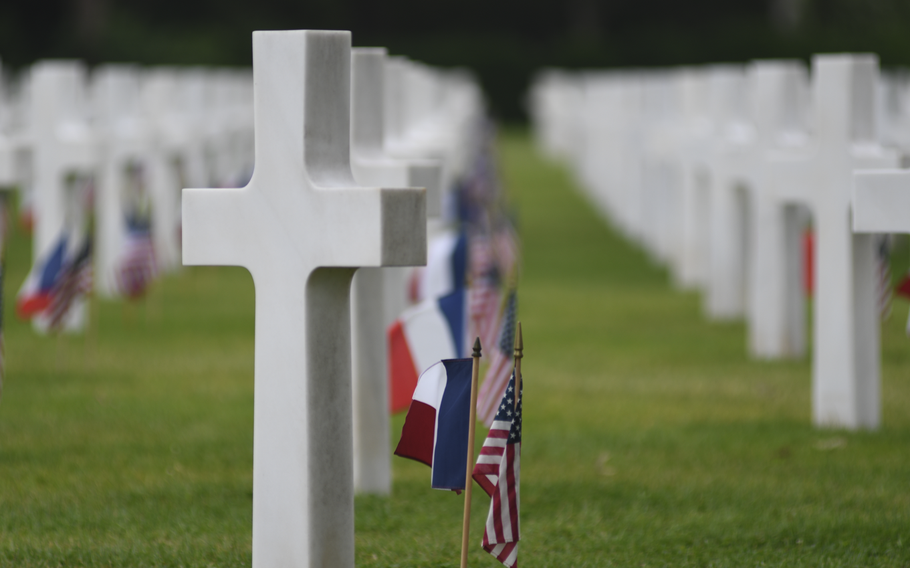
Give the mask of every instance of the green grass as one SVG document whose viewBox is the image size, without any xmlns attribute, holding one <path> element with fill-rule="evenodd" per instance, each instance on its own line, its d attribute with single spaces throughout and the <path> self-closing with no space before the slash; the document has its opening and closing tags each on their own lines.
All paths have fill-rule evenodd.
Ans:
<svg viewBox="0 0 910 568">
<path fill-rule="evenodd" d="M 883 428 L 877 432 L 818 431 L 810 426 L 810 371 L 808 361 L 754 362 L 746 358 L 744 325 L 704 322 L 697 295 L 672 291 L 667 274 L 601 222 L 576 191 L 564 170 L 539 158 L 524 135 L 511 133 L 503 136 L 499 155 L 511 197 L 519 209 L 525 258 L 519 299 L 525 339 L 525 426 L 522 468 L 522 537 L 520 563 L 525 566 L 910 566 L 910 341 L 902 331 L 909 304 L 899 300 L 883 331 Z M 41 338 L 10 316 L 6 328 L 7 371 L 0 414 L 0 566 L 244 566 L 250 563 L 252 437 L 253 291 L 250 275 L 236 268 L 187 269 L 158 283 L 143 305 L 98 302 L 92 330 L 83 337 Z M 357 564 L 361 566 L 458 566 L 462 500 L 453 494 L 429 489 L 429 468 L 396 457 L 393 498 L 357 497 Z M 6 308 L 10 314 L 14 292 L 28 268 L 29 241 L 17 232 L 9 250 Z M 472 543 L 479 543 L 488 502 L 475 490 Z M 476 546 L 470 556 L 473 567 L 498 565 Z"/>
</svg>

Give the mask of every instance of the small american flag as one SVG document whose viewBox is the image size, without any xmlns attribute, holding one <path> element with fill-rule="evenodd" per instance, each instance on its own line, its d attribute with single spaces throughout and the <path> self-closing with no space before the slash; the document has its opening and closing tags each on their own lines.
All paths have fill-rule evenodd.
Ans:
<svg viewBox="0 0 910 568">
<path fill-rule="evenodd" d="M 514 372 L 503 395 L 496 415 L 483 446 L 471 477 L 492 497 L 482 543 L 482 547 L 504 565 L 511 568 L 517 565 L 517 553 L 519 538 L 519 502 L 522 411 L 521 391 L 515 405 L 515 379 Z"/>
<path fill-rule="evenodd" d="M 486 372 L 484 380 L 478 394 L 477 411 L 478 418 L 487 426 L 491 424 L 496 414 L 497 406 L 512 370 L 517 306 L 517 292 L 513 290 L 507 296 L 506 303 L 501 320 L 499 340 L 496 348 L 492 350 L 491 364 Z"/>
<path fill-rule="evenodd" d="M 502 279 L 507 285 L 514 286 L 518 276 L 517 272 L 520 255 L 520 248 L 518 239 L 514 229 L 510 224 L 504 224 L 496 233 L 494 237 L 494 249 L 499 273 Z"/>
<path fill-rule="evenodd" d="M 495 341 L 497 329 L 499 324 L 499 314 L 501 302 L 499 287 L 487 277 L 479 280 L 472 281 L 468 288 L 469 308 L 469 315 L 473 331 L 470 335 L 480 337 L 482 345 L 490 345 Z"/>
<path fill-rule="evenodd" d="M 56 331 L 61 329 L 71 309 L 78 298 L 86 296 L 91 292 L 93 283 L 93 273 L 91 247 L 91 238 L 86 238 L 84 243 L 73 258 L 71 262 L 62 269 L 51 295 L 51 301 L 48 307 L 48 326 L 50 330 Z"/>
<path fill-rule="evenodd" d="M 892 304 L 893 296 L 891 284 L 890 257 L 890 235 L 885 234 L 876 236 L 876 252 L 877 304 L 881 319 L 884 320 L 890 316 L 892 309 Z"/>
<path fill-rule="evenodd" d="M 469 315 L 472 328 L 471 336 L 479 336 L 483 345 L 491 345 L 496 339 L 496 334 L 498 330 L 501 301 L 498 274 L 496 267 L 491 240 L 483 235 L 476 235 L 469 238 Z"/>
<path fill-rule="evenodd" d="M 142 296 L 157 273 L 157 267 L 154 249 L 150 233 L 146 230 L 139 230 L 131 229 L 128 233 L 124 251 L 117 276 L 118 288 L 125 297 L 134 299 Z"/>
</svg>

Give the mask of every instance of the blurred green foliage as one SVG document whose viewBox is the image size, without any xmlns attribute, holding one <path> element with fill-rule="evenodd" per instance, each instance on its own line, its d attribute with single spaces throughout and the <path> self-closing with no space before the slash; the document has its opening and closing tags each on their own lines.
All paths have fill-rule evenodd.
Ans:
<svg viewBox="0 0 910 568">
<path fill-rule="evenodd" d="M 589 67 L 663 66 L 785 57 L 807 58 L 815 52 L 870 51 L 879 53 L 884 65 L 910 65 L 910 3 L 905 0 L 655 0 L 443 0 L 432 2 L 413 0 L 307 0 L 259 0 L 253 2 L 202 0 L 46 0 L 0 3 L 0 58 L 16 68 L 45 57 L 80 57 L 92 61 L 134 61 L 151 64 L 250 65 L 252 29 L 352 29 L 355 46 L 379 45 L 434 65 L 472 68 L 484 86 L 494 115 L 508 123 L 527 119 L 522 99 L 533 73 L 542 66 Z"/>
</svg>

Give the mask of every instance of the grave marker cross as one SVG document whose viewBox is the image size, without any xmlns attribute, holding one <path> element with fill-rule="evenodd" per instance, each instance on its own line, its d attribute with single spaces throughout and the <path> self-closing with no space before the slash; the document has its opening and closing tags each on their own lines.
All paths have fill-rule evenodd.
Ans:
<svg viewBox="0 0 910 568">
<path fill-rule="evenodd" d="M 875 124 L 875 88 L 878 78 L 878 59 L 872 55 L 816 55 L 813 60 L 814 145 L 806 152 L 779 152 L 769 157 L 762 167 L 765 180 L 772 187 L 781 203 L 805 203 L 811 208 L 816 232 L 815 272 L 816 276 L 815 304 L 813 312 L 813 418 L 816 425 L 854 428 L 877 428 L 880 421 L 880 401 L 878 351 L 878 313 L 875 305 L 874 244 L 870 235 L 852 235 L 850 226 L 852 170 L 894 167 L 899 162 L 896 152 L 879 146 Z"/>
<path fill-rule="evenodd" d="M 857 233 L 867 233 L 878 232 L 910 234 L 910 170 L 902 169 L 893 169 L 889 170 L 871 170 L 854 172 L 853 210 L 853 230 Z M 908 333 L 910 333 L 910 322 L 908 322 Z"/>
<path fill-rule="evenodd" d="M 756 182 L 760 177 L 760 167 L 766 154 L 784 149 L 799 149 L 808 142 L 805 126 L 806 104 L 809 86 L 808 72 L 803 63 L 793 60 L 762 60 L 752 64 L 752 110 L 755 120 L 758 143 L 757 152 L 753 159 L 753 187 L 750 223 L 750 253 L 748 335 L 749 347 L 753 356 L 768 359 L 803 356 L 805 349 L 806 325 L 801 243 L 804 215 L 799 205 L 782 203 L 766 184 Z"/>
<path fill-rule="evenodd" d="M 256 303 L 253 504 L 253 566 L 354 567 L 354 525 L 352 463 L 350 283 L 356 267 L 424 264 L 426 258 L 425 192 L 421 189 L 383 189 L 358 187 L 352 177 L 349 159 L 350 32 L 302 31 L 254 32 L 255 172 L 247 187 L 236 189 L 185 189 L 183 195 L 183 256 L 185 265 L 240 265 L 250 270 L 255 284 Z"/>
<path fill-rule="evenodd" d="M 854 175 L 853 214 L 854 232 L 862 232 L 910 233 L 910 170 L 892 169 L 894 170 L 878 170 L 858 171 Z"/>
<path fill-rule="evenodd" d="M 390 423 L 386 329 L 407 305 L 405 296 L 407 272 L 405 268 L 364 268 L 357 271 L 352 284 L 352 325 L 354 429 L 354 491 L 381 494 L 390 494 L 392 478 Z M 384 48 L 355 48 L 352 53 L 351 108 L 351 163 L 355 180 L 365 185 L 385 185 L 395 187 L 424 187 L 427 192 L 427 213 L 432 218 L 439 216 L 439 197 L 442 172 L 441 163 L 431 160 L 390 158 L 384 150 L 384 76 L 387 54 Z"/>
</svg>

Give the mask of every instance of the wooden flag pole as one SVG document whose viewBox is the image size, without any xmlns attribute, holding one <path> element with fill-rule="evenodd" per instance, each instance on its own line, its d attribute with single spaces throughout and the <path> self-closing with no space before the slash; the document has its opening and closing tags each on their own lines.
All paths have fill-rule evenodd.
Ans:
<svg viewBox="0 0 910 568">
<path fill-rule="evenodd" d="M 521 383 L 522 379 L 521 372 L 521 361 L 523 357 L 523 343 L 521 323 L 520 320 L 517 324 L 517 330 L 514 348 L 514 360 L 515 386 L 514 407 L 517 411 L 521 389 Z"/>
<path fill-rule="evenodd" d="M 477 389 L 479 370 L 479 360 L 481 356 L 481 344 L 478 336 L 473 347 L 473 359 L 469 427 L 465 487 L 465 500 L 463 522 L 463 530 L 460 568 L 467 568 L 471 505 L 472 485 L 472 476 L 474 456 L 474 448 L 476 413 Z"/>
</svg>

